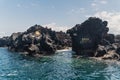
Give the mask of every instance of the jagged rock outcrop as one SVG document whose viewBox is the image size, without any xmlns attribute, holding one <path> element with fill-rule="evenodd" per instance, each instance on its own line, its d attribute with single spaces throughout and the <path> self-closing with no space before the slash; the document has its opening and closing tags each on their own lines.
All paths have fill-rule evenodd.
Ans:
<svg viewBox="0 0 120 80">
<path fill-rule="evenodd" d="M 70 35 L 65 33 L 66 32 L 59 31 L 61 32 L 56 32 L 56 36 L 59 41 L 58 43 L 60 43 L 58 44 L 62 46 L 60 46 L 58 47 L 59 50 L 59 47 L 63 48 L 63 50 L 66 46 L 71 47 L 72 44 Z"/>
<path fill-rule="evenodd" d="M 104 36 L 104 39 L 108 41 L 109 41 L 110 45 L 111 44 L 115 43 L 115 35 L 113 34 L 108 34 Z"/>
<path fill-rule="evenodd" d="M 66 32 L 69 33 L 72 39 L 72 47 L 73 51 L 75 51 L 77 55 L 85 56 L 90 57 L 98 57 L 102 59 L 109 59 L 116 60 L 120 60 L 120 37 L 119 35 L 115 36 L 114 34 L 108 34 L 109 28 L 107 26 L 107 21 L 102 21 L 101 19 L 94 17 L 90 17 L 90 18 L 81 24 L 77 24 L 76 26 L 71 29 L 70 29 Z"/>
<path fill-rule="evenodd" d="M 120 35 L 116 35 L 115 37 L 115 41 L 116 43 L 120 43 Z"/>
<path fill-rule="evenodd" d="M 120 60 L 120 35 L 108 34 L 109 29 L 107 26 L 108 22 L 107 21 L 103 21 L 99 18 L 94 17 L 90 17 L 90 18 L 81 24 L 77 24 L 76 26 L 71 29 L 67 30 L 67 33 L 61 31 L 59 32 L 54 31 L 49 28 L 46 27 L 46 28 L 39 25 L 35 25 L 29 28 L 27 31 L 23 32 L 13 33 L 10 37 L 6 37 L 0 38 L 0 47 L 4 47 L 7 46 L 10 51 L 23 52 L 24 52 L 25 55 L 35 56 L 39 57 L 42 53 L 42 55 L 47 54 L 47 55 L 55 53 L 55 51 L 59 49 L 63 49 L 67 47 L 71 47 L 72 45 L 72 50 L 76 52 L 77 56 L 78 55 L 89 57 L 95 57 L 103 59 L 105 59 Z"/>
<path fill-rule="evenodd" d="M 2 37 L 4 38 L 0 38 L 0 47 L 7 47 L 9 44 L 9 37 Z"/>
<path fill-rule="evenodd" d="M 74 50 L 77 54 L 82 55 L 94 56 L 94 53 L 98 47 L 98 45 L 101 41 L 103 38 L 107 33 L 109 29 L 107 27 L 107 21 L 102 21 L 101 19 L 94 17 L 90 17 L 90 18 L 81 24 L 77 24 L 76 26 L 71 29 L 67 31 L 70 35 L 72 39 L 72 46 L 73 52 Z"/>
<path fill-rule="evenodd" d="M 27 54 L 33 56 L 37 54 L 49 54 L 56 53 L 54 52 L 58 49 L 62 49 L 63 47 L 65 47 L 63 48 L 68 47 L 69 44 L 65 44 L 65 43 L 67 40 L 65 39 L 69 39 L 68 42 L 69 40 L 70 42 L 70 37 L 66 35 L 68 34 L 61 32 L 56 32 L 47 27 L 45 28 L 39 25 L 35 25 L 31 27 L 26 31 L 22 33 L 18 32 L 20 33 L 13 33 L 10 37 L 10 39 L 9 50 L 13 51 L 22 52 L 27 52 Z"/>
<path fill-rule="evenodd" d="M 108 51 L 107 54 L 105 54 L 102 58 L 102 59 L 107 60 L 118 60 L 119 62 L 120 58 L 120 55 L 119 54 L 114 51 L 116 50 L 110 50 L 112 51 Z"/>
</svg>

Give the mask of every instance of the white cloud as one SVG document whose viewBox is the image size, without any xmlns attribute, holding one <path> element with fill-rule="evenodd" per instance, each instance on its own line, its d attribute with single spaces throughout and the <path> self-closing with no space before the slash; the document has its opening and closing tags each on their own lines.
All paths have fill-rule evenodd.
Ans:
<svg viewBox="0 0 120 80">
<path fill-rule="evenodd" d="M 75 9 L 71 9 L 70 12 L 69 10 L 67 14 L 74 15 L 75 14 L 79 14 L 87 12 L 86 11 L 86 9 L 84 8 L 79 8 Z"/>
<path fill-rule="evenodd" d="M 29 8 L 28 5 L 18 4 L 17 3 L 17 7 L 20 8 Z"/>
<path fill-rule="evenodd" d="M 103 12 L 98 12 L 93 16 L 98 17 L 104 20 L 108 21 L 108 26 L 110 30 L 109 32 L 112 33 L 116 34 L 120 34 L 120 12 L 113 12 L 101 11 Z"/>
<path fill-rule="evenodd" d="M 31 3 L 31 6 L 35 7 L 39 5 L 35 3 Z"/>
<path fill-rule="evenodd" d="M 85 13 L 86 9 L 85 11 L 85 8 L 80 8 L 75 12 L 80 13 Z"/>
<path fill-rule="evenodd" d="M 97 5 L 102 4 L 107 4 L 108 2 L 108 0 L 93 0 L 92 5 L 93 3 Z"/>
<path fill-rule="evenodd" d="M 86 19 L 87 18 L 91 17 L 91 15 L 85 15 Z"/>
<path fill-rule="evenodd" d="M 108 3 L 108 1 L 106 0 L 93 0 L 92 4 L 91 2 L 91 7 L 96 11 L 97 11 L 101 8 L 100 7 Z"/>
<path fill-rule="evenodd" d="M 17 7 L 21 8 L 19 7 L 23 6 L 21 4 L 17 4 Z"/>
<path fill-rule="evenodd" d="M 33 7 L 37 7 L 39 5 L 36 3 L 31 3 L 26 5 L 18 3 L 17 6 L 19 8 L 28 8 Z"/>
<path fill-rule="evenodd" d="M 107 4 L 107 0 L 101 0 L 100 3 L 103 4 Z"/>
<path fill-rule="evenodd" d="M 100 10 L 99 9 L 99 2 L 98 4 L 97 0 L 95 0 L 91 3 L 91 7 L 96 11 Z"/>
<path fill-rule="evenodd" d="M 98 5 L 95 3 L 91 3 L 92 8 L 93 7 L 96 7 Z"/>
<path fill-rule="evenodd" d="M 58 31 L 62 31 L 66 32 L 67 28 L 68 29 L 70 28 L 67 26 L 59 26 L 55 23 L 53 21 L 53 23 L 42 25 L 45 27 L 51 28 L 53 30 Z"/>
<path fill-rule="evenodd" d="M 2 38 L 4 36 L 9 36 L 11 35 L 7 32 L 0 32 L 0 38 Z"/>
<path fill-rule="evenodd" d="M 33 3 L 31 3 L 31 6 L 37 6 L 37 4 Z"/>
</svg>

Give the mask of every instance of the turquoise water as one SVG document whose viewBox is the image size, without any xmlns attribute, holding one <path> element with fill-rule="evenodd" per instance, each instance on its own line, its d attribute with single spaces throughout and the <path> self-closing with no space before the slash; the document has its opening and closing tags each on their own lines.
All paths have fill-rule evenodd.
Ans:
<svg viewBox="0 0 120 80">
<path fill-rule="evenodd" d="M 6 50 L 8 49 L 0 48 L 0 80 L 120 80 L 120 64 L 116 62 L 114 62 L 108 61 L 110 62 L 104 61 L 99 61 L 87 59 L 79 58 L 81 59 L 73 58 L 72 59 L 71 51 L 63 51 L 59 52 L 56 54 L 51 56 L 47 56 L 40 59 L 35 59 L 30 57 L 26 57 L 18 54 L 19 53 L 13 53 Z"/>
</svg>

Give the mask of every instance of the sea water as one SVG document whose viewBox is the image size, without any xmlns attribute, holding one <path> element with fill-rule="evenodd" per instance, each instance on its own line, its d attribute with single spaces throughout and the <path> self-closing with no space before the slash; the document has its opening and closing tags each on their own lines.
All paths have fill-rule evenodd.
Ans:
<svg viewBox="0 0 120 80">
<path fill-rule="evenodd" d="M 120 80 L 120 66 L 119 62 L 109 61 L 102 61 L 85 58 L 76 58 L 72 57 L 72 51 L 69 50 L 65 51 L 60 51 L 56 52 L 56 54 L 50 56 L 46 56 L 39 58 L 35 58 L 21 55 L 18 53 L 11 52 L 9 51 L 5 48 L 0 48 L 0 80 Z"/>
</svg>

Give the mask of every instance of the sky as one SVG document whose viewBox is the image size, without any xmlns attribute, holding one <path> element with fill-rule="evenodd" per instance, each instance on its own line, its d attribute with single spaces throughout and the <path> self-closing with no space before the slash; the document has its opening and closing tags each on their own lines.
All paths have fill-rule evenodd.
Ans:
<svg viewBox="0 0 120 80">
<path fill-rule="evenodd" d="M 98 17 L 104 20 L 107 20 L 109 24 L 108 25 L 108 26 L 110 29 L 109 33 L 120 34 L 120 27 L 119 29 L 120 23 L 120 9 L 119 4 L 120 6 L 120 0 L 0 0 L 0 36 L 5 36 L 10 35 L 14 32 L 22 32 L 29 28 L 29 27 L 34 25 L 36 24 L 44 26 L 47 26 L 57 31 L 63 30 L 64 31 L 73 27 L 77 24 L 79 24 L 83 22 L 90 17 Z"/>
</svg>

